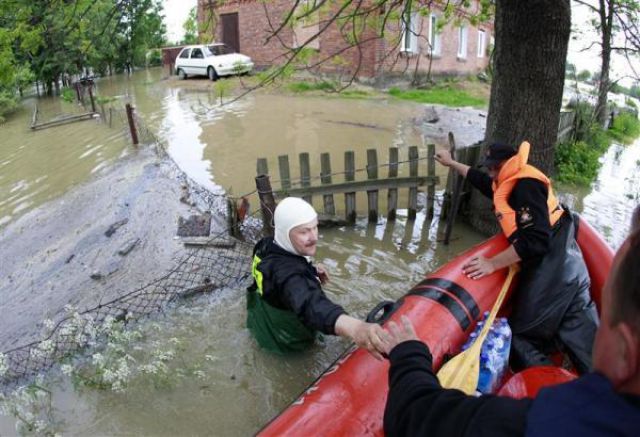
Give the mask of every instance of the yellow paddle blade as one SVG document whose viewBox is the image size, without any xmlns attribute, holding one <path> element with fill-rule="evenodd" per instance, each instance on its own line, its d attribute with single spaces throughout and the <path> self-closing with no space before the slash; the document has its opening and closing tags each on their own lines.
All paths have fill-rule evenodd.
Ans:
<svg viewBox="0 0 640 437">
<path fill-rule="evenodd" d="M 437 374 L 438 379 L 443 387 L 457 389 L 469 394 L 473 394 L 477 387 L 479 375 L 479 359 L 482 345 L 497 314 L 511 284 L 513 277 L 517 271 L 516 264 L 509 266 L 509 272 L 497 298 L 478 337 L 471 347 L 459 354 L 443 365 Z"/>
<path fill-rule="evenodd" d="M 450 360 L 441 368 L 437 374 L 438 379 L 444 388 L 452 388 L 460 390 L 469 395 L 474 394 L 476 390 L 478 382 L 480 370 L 479 360 L 480 348 L 476 348 L 472 346 L 468 349 L 457 355 Z M 476 340 L 473 346 L 483 344 Z"/>
</svg>

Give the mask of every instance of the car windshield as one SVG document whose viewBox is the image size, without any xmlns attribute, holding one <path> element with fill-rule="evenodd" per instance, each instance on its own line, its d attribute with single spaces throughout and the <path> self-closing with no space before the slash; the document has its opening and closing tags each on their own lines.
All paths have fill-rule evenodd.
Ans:
<svg viewBox="0 0 640 437">
<path fill-rule="evenodd" d="M 221 55 L 229 54 L 234 53 L 234 50 L 229 47 L 229 46 L 222 44 L 218 44 L 214 45 L 208 46 L 209 51 L 214 55 L 218 56 Z"/>
</svg>

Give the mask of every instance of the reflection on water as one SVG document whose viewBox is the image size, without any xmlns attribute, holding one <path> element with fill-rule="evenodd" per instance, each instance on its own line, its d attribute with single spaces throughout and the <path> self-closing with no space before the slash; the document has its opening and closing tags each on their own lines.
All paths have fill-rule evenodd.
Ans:
<svg viewBox="0 0 640 437">
<path fill-rule="evenodd" d="M 387 162 L 387 149 L 393 145 L 400 149 L 400 160 L 406 159 L 408 145 L 420 146 L 424 156 L 421 134 L 413 122 L 418 106 L 409 104 L 392 104 L 388 102 L 314 97 L 292 97 L 268 95 L 255 95 L 247 99 L 246 107 L 229 109 L 220 121 L 203 123 L 202 140 L 208 144 L 203 157 L 212 162 L 212 170 L 217 183 L 227 188 L 232 186 L 235 195 L 255 190 L 256 159 L 267 158 L 269 172 L 274 180 L 280 180 L 277 163 L 279 155 L 288 155 L 292 180 L 299 180 L 300 175 L 298 154 L 305 152 L 309 153 L 311 174 L 313 178 L 320 175 L 320 153 L 331 153 L 333 173 L 344 171 L 344 151 L 353 150 L 356 156 L 356 168 L 364 168 L 367 148 L 377 148 L 379 163 Z M 400 166 L 400 173 L 406 172 L 406 166 Z M 425 174 L 425 168 L 421 168 L 421 174 Z M 387 169 L 381 169 L 381 177 Z"/>
<path fill-rule="evenodd" d="M 577 211 L 604 236 L 605 240 L 614 248 L 618 248 L 624 240 L 629 230 L 631 216 L 635 207 L 640 204 L 640 138 L 631 145 L 625 146 L 613 144 L 601 159 L 602 165 L 595 183 L 589 188 L 577 189 L 573 187 L 569 188 L 559 188 L 563 200 Z"/>
</svg>

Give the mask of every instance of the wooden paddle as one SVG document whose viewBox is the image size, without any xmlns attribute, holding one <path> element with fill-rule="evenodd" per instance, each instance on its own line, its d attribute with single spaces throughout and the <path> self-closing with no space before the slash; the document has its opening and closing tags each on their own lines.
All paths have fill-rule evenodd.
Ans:
<svg viewBox="0 0 640 437">
<path fill-rule="evenodd" d="M 495 303 L 489 314 L 479 335 L 473 344 L 466 350 L 454 357 L 443 366 L 437 374 L 438 379 L 443 387 L 458 389 L 470 395 L 475 393 L 478 382 L 480 370 L 479 359 L 483 343 L 511 284 L 513 278 L 518 269 L 516 264 L 512 264 L 509 268 L 509 272 Z"/>
</svg>

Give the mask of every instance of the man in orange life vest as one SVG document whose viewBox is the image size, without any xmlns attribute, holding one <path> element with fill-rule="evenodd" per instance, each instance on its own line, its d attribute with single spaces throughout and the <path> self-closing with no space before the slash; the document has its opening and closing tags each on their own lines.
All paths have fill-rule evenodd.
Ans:
<svg viewBox="0 0 640 437">
<path fill-rule="evenodd" d="M 437 161 L 465 176 L 474 187 L 493 201 L 496 216 L 503 232 L 511 244 L 507 249 L 491 258 L 479 257 L 472 259 L 463 266 L 464 274 L 473 279 L 479 279 L 518 261 L 522 266 L 518 286 L 513 299 L 513 310 L 509 319 L 513 334 L 510 364 L 517 370 L 528 366 L 551 364 L 547 354 L 561 347 L 568 353 L 577 371 L 582 374 L 590 370 L 592 346 L 598 324 L 597 311 L 589 293 L 590 280 L 582 255 L 575 239 L 577 220 L 560 205 L 553 192 L 549 179 L 540 171 L 527 163 L 530 147 L 529 143 L 523 142 L 517 151 L 511 146 L 499 144 L 490 145 L 482 163 L 488 170 L 488 174 L 453 160 L 448 151 L 441 151 L 436 154 Z"/>
</svg>

